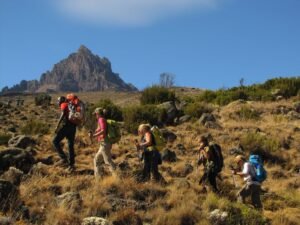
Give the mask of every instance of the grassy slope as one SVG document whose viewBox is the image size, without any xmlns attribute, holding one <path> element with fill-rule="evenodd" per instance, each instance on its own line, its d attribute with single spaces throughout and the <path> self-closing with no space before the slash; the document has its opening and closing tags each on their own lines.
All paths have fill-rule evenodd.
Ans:
<svg viewBox="0 0 300 225">
<path fill-rule="evenodd" d="M 219 121 L 223 128 L 222 130 L 213 130 L 202 127 L 195 121 L 175 127 L 168 127 L 168 129 L 176 133 L 178 137 L 174 143 L 169 143 L 168 147 L 177 153 L 178 159 L 177 163 L 164 163 L 160 168 L 168 184 L 164 187 L 153 183 L 137 184 L 133 178 L 133 171 L 143 166 L 137 159 L 132 141 L 135 137 L 125 133 L 120 143 L 113 146 L 113 155 L 117 163 L 128 162 L 130 168 L 122 171 L 119 178 L 108 176 L 99 181 L 95 181 L 93 176 L 86 174 L 93 169 L 93 157 L 98 148 L 98 143 L 93 143 L 87 138 L 85 129 L 78 130 L 76 141 L 76 154 L 77 174 L 69 174 L 59 167 L 51 166 L 44 166 L 36 173 L 23 182 L 20 187 L 21 198 L 30 209 L 31 215 L 36 217 L 40 224 L 79 224 L 84 217 L 91 216 L 104 216 L 111 220 L 122 217 L 131 217 L 137 214 L 145 221 L 154 224 L 184 224 L 183 221 L 195 220 L 199 224 L 209 224 L 208 214 L 214 207 L 228 210 L 234 206 L 235 193 L 238 189 L 234 187 L 228 166 L 222 171 L 223 181 L 219 181 L 219 187 L 224 190 L 219 198 L 212 194 L 207 195 L 202 193 L 198 182 L 203 170 L 195 165 L 197 156 L 197 137 L 204 133 L 210 132 L 216 141 L 221 144 L 226 159 L 225 165 L 229 165 L 234 157 L 229 155 L 229 150 L 237 145 L 241 139 L 254 129 L 259 128 L 268 139 L 281 142 L 291 136 L 290 150 L 283 150 L 280 145 L 272 153 L 286 159 L 285 165 L 267 163 L 266 167 L 269 172 L 268 180 L 264 183 L 263 188 L 269 191 L 263 197 L 264 210 L 263 215 L 272 220 L 272 224 L 298 224 L 300 212 L 299 174 L 295 173 L 294 169 L 299 163 L 300 133 L 294 131 L 294 127 L 300 127 L 299 120 L 288 120 L 285 116 L 271 114 L 272 110 L 280 105 L 292 106 L 293 102 L 291 100 L 272 103 L 246 103 L 251 107 L 261 112 L 259 120 L 240 120 L 235 114 L 241 107 L 241 103 L 233 103 L 228 106 L 216 109 L 214 113 L 220 117 Z M 21 126 L 29 120 L 38 118 L 50 126 L 50 134 L 38 137 L 37 154 L 36 158 L 53 157 L 55 162 L 58 158 L 51 145 L 52 131 L 57 118 L 57 111 L 54 105 L 47 109 L 33 106 L 33 99 L 27 96 L 25 100 L 26 106 L 19 109 L 20 113 L 13 109 L 0 125 L 1 131 L 5 131 L 9 126 L 16 126 L 19 133 Z M 79 95 L 84 101 L 96 102 L 102 98 L 108 98 L 121 106 L 138 103 L 139 94 L 119 93 L 86 93 Z M 54 195 L 68 191 L 79 191 L 83 200 L 83 207 L 75 213 L 69 208 L 54 206 Z M 187 163 L 192 165 L 194 169 L 190 174 L 184 176 L 184 170 Z M 185 154 L 176 148 L 177 144 L 183 144 L 186 149 Z M 21 116 L 26 116 L 27 120 L 20 120 Z M 237 185 L 241 186 L 243 182 L 239 181 Z M 250 223 L 248 224 L 256 224 L 255 220 Z"/>
</svg>

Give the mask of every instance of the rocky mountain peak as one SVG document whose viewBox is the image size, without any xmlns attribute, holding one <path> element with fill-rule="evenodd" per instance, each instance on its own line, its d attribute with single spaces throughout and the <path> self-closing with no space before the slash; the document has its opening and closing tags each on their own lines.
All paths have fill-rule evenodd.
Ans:
<svg viewBox="0 0 300 225">
<path fill-rule="evenodd" d="M 67 58 L 62 60 L 54 65 L 52 70 L 42 74 L 39 81 L 22 81 L 20 84 L 16 85 L 11 88 L 5 87 L 2 92 L 61 92 L 71 91 L 73 92 L 96 91 L 114 90 L 119 91 L 136 91 L 137 89 L 132 84 L 128 84 L 123 81 L 118 74 L 113 72 L 111 67 L 111 63 L 108 58 L 102 57 L 102 58 L 94 54 L 85 46 L 81 45 L 77 52 L 70 54 Z"/>
</svg>

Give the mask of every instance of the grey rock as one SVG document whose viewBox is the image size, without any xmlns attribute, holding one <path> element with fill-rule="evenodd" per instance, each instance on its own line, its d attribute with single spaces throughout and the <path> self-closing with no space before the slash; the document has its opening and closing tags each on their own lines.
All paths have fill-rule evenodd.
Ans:
<svg viewBox="0 0 300 225">
<path fill-rule="evenodd" d="M 34 139 L 28 136 L 23 135 L 19 135 L 14 137 L 9 140 L 8 145 L 10 147 L 14 147 L 26 149 L 27 147 L 35 145 L 36 143 Z"/>
<path fill-rule="evenodd" d="M 191 119 L 191 116 L 189 115 L 183 115 L 185 116 L 181 116 L 179 119 L 179 123 L 181 124 L 187 122 Z"/>
<path fill-rule="evenodd" d="M 13 219 L 9 217 L 4 217 L 0 216 L 0 224 L 3 225 L 13 225 L 15 223 Z"/>
<path fill-rule="evenodd" d="M 229 215 L 228 212 L 222 211 L 220 209 L 216 209 L 211 212 L 210 211 L 209 219 L 213 224 L 218 225 L 225 225 L 226 223 L 226 219 L 227 219 Z"/>
<path fill-rule="evenodd" d="M 165 149 L 161 154 L 162 159 L 163 161 L 172 162 L 176 162 L 177 159 L 176 154 L 175 152 L 168 149 Z"/>
<path fill-rule="evenodd" d="M 206 128 L 213 129 L 222 129 L 222 127 L 217 123 L 212 121 L 208 121 L 207 122 L 206 121 L 204 125 Z"/>
<path fill-rule="evenodd" d="M 165 137 L 163 138 L 169 142 L 173 142 L 177 139 L 177 135 L 174 133 L 165 129 L 161 129 L 162 136 Z"/>
<path fill-rule="evenodd" d="M 105 219 L 100 217 L 86 217 L 88 218 L 84 218 L 81 225 L 110 225 L 108 221 L 108 220 Z"/>
<path fill-rule="evenodd" d="M 168 124 L 172 124 L 174 120 L 178 115 L 179 112 L 177 108 L 176 107 L 175 103 L 172 101 L 167 101 L 169 102 L 165 102 L 157 106 L 160 108 L 161 108 L 165 109 L 167 114 L 166 123 Z"/>
<path fill-rule="evenodd" d="M 213 122 L 217 121 L 216 120 L 213 114 L 207 113 L 203 113 L 200 118 L 199 121 L 200 124 L 203 125 L 207 122 L 209 121 Z"/>
<path fill-rule="evenodd" d="M 294 105 L 294 110 L 298 113 L 300 113 L 300 102 L 296 102 Z"/>
<path fill-rule="evenodd" d="M 9 170 L 4 173 L 0 178 L 8 181 L 17 186 L 21 183 L 21 180 L 24 174 L 22 171 L 14 167 L 10 167 Z"/>
<path fill-rule="evenodd" d="M 8 149 L 1 150 L 0 153 L 0 175 L 2 170 L 2 172 L 3 172 L 9 169 L 9 167 L 14 167 L 24 172 L 24 173 L 28 173 L 35 162 L 35 161 L 32 155 L 27 151 L 23 149 L 19 148 L 6 148 Z"/>
</svg>

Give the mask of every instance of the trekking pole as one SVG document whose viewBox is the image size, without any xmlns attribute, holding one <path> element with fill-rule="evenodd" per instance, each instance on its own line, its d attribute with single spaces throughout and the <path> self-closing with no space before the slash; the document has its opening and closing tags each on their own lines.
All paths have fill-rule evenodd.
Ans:
<svg viewBox="0 0 300 225">
<path fill-rule="evenodd" d="M 238 187 L 236 181 L 234 174 L 231 173 L 232 178 L 234 186 L 237 187 Z M 235 171 L 236 170 L 232 165 L 228 166 L 230 167 L 230 169 Z"/>
</svg>

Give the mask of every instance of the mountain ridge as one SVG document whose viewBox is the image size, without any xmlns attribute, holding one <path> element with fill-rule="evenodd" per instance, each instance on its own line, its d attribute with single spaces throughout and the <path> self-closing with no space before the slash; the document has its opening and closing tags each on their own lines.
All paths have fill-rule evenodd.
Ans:
<svg viewBox="0 0 300 225">
<path fill-rule="evenodd" d="M 28 92 L 32 93 L 41 92 L 65 92 L 69 91 L 76 92 L 103 91 L 109 90 L 122 91 L 137 91 L 138 89 L 133 85 L 129 83 L 125 83 L 118 74 L 113 72 L 111 67 L 111 63 L 108 58 L 99 56 L 92 53 L 88 48 L 81 44 L 77 52 L 71 54 L 66 58 L 53 65 L 52 71 L 47 71 L 41 74 L 40 80 L 30 80 L 28 81 L 24 80 L 10 88 L 5 86 L 2 90 L 2 94 L 13 92 Z"/>
</svg>

